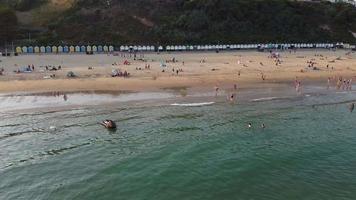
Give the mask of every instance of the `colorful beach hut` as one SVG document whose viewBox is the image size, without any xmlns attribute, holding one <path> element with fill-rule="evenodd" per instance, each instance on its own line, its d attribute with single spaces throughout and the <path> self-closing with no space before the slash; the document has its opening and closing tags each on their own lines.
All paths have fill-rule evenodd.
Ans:
<svg viewBox="0 0 356 200">
<path fill-rule="evenodd" d="M 86 47 L 85 46 L 81 46 L 80 48 L 80 52 L 86 52 Z"/>
<path fill-rule="evenodd" d="M 58 50 L 57 46 L 52 46 L 52 51 L 53 53 L 57 53 L 58 51 Z"/>
<path fill-rule="evenodd" d="M 24 53 L 28 53 L 28 48 L 25 46 L 22 47 L 22 52 Z"/>
<path fill-rule="evenodd" d="M 104 52 L 108 52 L 109 50 L 108 46 L 105 45 L 103 48 Z"/>
<path fill-rule="evenodd" d="M 46 52 L 46 48 L 43 46 L 41 46 L 40 49 L 40 53 L 45 53 Z"/>
<path fill-rule="evenodd" d="M 29 54 L 30 53 L 34 53 L 34 48 L 31 46 L 27 48 L 29 49 L 27 50 Z"/>
<path fill-rule="evenodd" d="M 16 47 L 16 53 L 20 54 L 21 52 L 22 54 L 22 48 L 20 47 Z"/>
<path fill-rule="evenodd" d="M 63 49 L 64 54 L 65 53 L 69 53 L 70 49 L 68 46 L 64 46 Z M 74 46 L 73 49 L 74 51 Z"/>
<path fill-rule="evenodd" d="M 92 52 L 92 47 L 88 45 L 86 48 L 86 52 Z"/>
<path fill-rule="evenodd" d="M 99 53 L 100 52 L 103 52 L 103 48 L 100 44 L 97 49 Z"/>
<path fill-rule="evenodd" d="M 34 47 L 34 52 L 36 53 L 40 53 L 40 48 L 37 46 Z"/>
<path fill-rule="evenodd" d="M 97 52 L 98 50 L 97 46 L 93 45 L 95 46 L 92 46 L 92 52 Z"/>
<path fill-rule="evenodd" d="M 63 47 L 62 46 L 58 46 L 57 49 L 58 53 L 63 53 Z"/>
<path fill-rule="evenodd" d="M 75 48 L 75 52 L 80 52 L 81 51 L 80 46 L 76 46 Z"/>
<path fill-rule="evenodd" d="M 46 53 L 51 53 L 52 49 L 50 46 L 47 46 L 46 49 Z"/>
</svg>

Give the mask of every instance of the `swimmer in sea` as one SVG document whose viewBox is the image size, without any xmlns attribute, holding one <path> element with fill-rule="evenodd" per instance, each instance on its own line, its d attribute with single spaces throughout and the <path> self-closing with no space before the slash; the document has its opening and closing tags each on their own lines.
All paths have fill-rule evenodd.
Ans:
<svg viewBox="0 0 356 200">
<path fill-rule="evenodd" d="M 250 123 L 248 123 L 248 128 L 251 129 L 252 128 L 252 124 Z"/>
<path fill-rule="evenodd" d="M 266 128 L 265 124 L 263 123 L 262 122 L 261 128 L 264 129 Z"/>
</svg>

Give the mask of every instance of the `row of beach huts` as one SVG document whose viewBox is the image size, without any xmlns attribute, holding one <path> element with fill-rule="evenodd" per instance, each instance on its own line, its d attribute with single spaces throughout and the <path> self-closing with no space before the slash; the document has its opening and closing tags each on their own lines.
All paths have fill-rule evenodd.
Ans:
<svg viewBox="0 0 356 200">
<path fill-rule="evenodd" d="M 298 43 L 294 44 L 244 44 L 222 45 L 178 45 L 156 46 L 135 46 L 137 45 L 129 46 L 123 46 L 115 47 L 111 45 L 100 45 L 64 46 L 28 46 L 16 47 L 15 52 L 18 54 L 48 53 L 108 53 L 116 51 L 128 52 L 139 51 L 190 51 L 229 50 L 242 50 L 265 49 L 290 49 L 297 48 L 295 49 L 306 48 L 323 48 L 327 49 L 332 48 L 336 48 L 355 49 L 355 45 L 346 44 L 342 43 L 319 43 L 317 44 Z"/>
</svg>

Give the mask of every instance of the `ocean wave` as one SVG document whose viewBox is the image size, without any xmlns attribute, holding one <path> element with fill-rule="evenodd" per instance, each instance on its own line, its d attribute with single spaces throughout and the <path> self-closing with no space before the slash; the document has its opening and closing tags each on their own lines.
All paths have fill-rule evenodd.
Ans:
<svg viewBox="0 0 356 200">
<path fill-rule="evenodd" d="M 171 104 L 169 105 L 174 106 L 189 107 L 193 107 L 206 106 L 215 104 L 215 102 L 203 102 L 199 103 L 187 103 L 181 104 L 177 103 Z"/>
</svg>

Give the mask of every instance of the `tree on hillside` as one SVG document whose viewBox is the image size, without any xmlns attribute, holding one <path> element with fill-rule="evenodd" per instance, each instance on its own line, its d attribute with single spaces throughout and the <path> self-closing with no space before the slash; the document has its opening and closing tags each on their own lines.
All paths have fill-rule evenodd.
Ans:
<svg viewBox="0 0 356 200">
<path fill-rule="evenodd" d="M 1 44 L 0 46 L 4 44 L 6 42 L 8 42 L 13 39 L 16 38 L 17 28 L 17 18 L 14 12 L 10 9 L 6 7 L 2 6 L 0 6 L 0 40 Z"/>
</svg>

